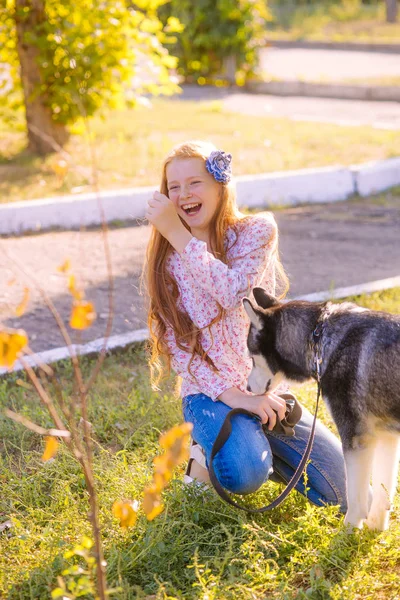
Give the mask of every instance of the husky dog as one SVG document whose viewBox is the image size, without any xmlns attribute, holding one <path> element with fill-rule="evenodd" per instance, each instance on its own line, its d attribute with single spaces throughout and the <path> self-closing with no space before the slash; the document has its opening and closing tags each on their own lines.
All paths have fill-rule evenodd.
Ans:
<svg viewBox="0 0 400 600">
<path fill-rule="evenodd" d="M 349 527 L 362 528 L 364 522 L 371 529 L 386 530 L 389 522 L 389 512 L 396 488 L 400 447 L 400 317 L 386 313 L 367 310 L 347 302 L 338 304 L 297 301 L 282 303 L 258 287 L 253 290 L 258 307 L 246 298 L 243 303 L 251 322 L 248 338 L 248 349 L 253 361 L 253 369 L 248 380 L 248 389 L 257 394 L 272 390 L 283 380 L 293 383 L 320 378 L 322 396 L 327 403 L 341 438 L 346 468 L 348 507 L 345 522 Z M 372 474 L 373 499 L 370 503 L 370 479 Z"/>
</svg>

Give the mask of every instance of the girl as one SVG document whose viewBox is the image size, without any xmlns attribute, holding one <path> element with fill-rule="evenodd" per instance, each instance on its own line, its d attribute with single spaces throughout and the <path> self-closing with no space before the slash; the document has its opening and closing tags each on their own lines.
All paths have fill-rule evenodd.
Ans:
<svg viewBox="0 0 400 600">
<path fill-rule="evenodd" d="M 260 396 L 247 392 L 247 378 L 251 370 L 246 344 L 248 320 L 241 301 L 252 292 L 252 287 L 259 286 L 276 295 L 278 287 L 282 288 L 280 298 L 286 293 L 287 280 L 278 258 L 278 236 L 276 222 L 271 214 L 245 216 L 238 211 L 231 176 L 231 155 L 216 149 L 212 144 L 203 142 L 187 142 L 173 149 L 164 162 L 160 192 L 155 192 L 147 207 L 146 217 L 153 227 L 147 253 L 147 276 L 150 301 L 149 326 L 152 345 L 150 364 L 153 385 L 157 384 L 163 372 L 163 364 L 181 376 L 184 419 L 193 423 L 193 442 L 186 480 L 208 481 L 207 465 L 213 444 L 228 410 L 237 407 L 246 408 L 260 418 L 236 415 L 230 438 L 214 460 L 215 473 L 222 486 L 234 493 L 243 494 L 254 492 L 270 477 L 275 480 L 288 481 L 294 472 L 306 445 L 312 418 L 304 408 L 302 419 L 295 427 L 296 437 L 289 437 L 273 432 L 277 416 L 284 418 L 286 404 L 277 389 Z M 340 504 L 343 511 L 346 503 L 344 466 L 340 443 L 322 424 L 318 422 L 308 475 L 307 497 L 316 504 Z M 303 481 L 296 486 L 300 492 L 305 493 Z M 261 424 L 268 424 L 269 434 L 265 435 Z"/>
</svg>

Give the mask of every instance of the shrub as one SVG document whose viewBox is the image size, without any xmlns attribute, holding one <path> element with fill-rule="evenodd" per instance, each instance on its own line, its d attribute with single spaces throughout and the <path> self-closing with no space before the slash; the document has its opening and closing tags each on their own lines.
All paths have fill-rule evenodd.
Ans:
<svg viewBox="0 0 400 600">
<path fill-rule="evenodd" d="M 173 0 L 160 8 L 160 18 L 165 23 L 172 16 L 178 19 L 183 26 L 183 30 L 177 35 L 171 53 L 179 58 L 178 72 L 186 81 L 202 83 L 227 75 L 227 59 L 231 58 L 234 64 L 236 83 L 243 84 L 248 75 L 255 72 L 257 65 L 257 49 L 265 43 L 265 24 L 270 17 L 264 0 L 198 0 L 194 3 L 190 0 Z"/>
</svg>

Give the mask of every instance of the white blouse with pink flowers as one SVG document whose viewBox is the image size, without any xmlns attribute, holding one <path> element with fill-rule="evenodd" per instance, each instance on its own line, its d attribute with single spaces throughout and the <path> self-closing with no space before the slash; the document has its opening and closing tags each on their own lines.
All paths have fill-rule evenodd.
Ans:
<svg viewBox="0 0 400 600">
<path fill-rule="evenodd" d="M 248 376 L 252 367 L 246 344 L 249 321 L 241 301 L 245 296 L 249 297 L 253 287 L 261 286 L 270 293 L 275 294 L 275 262 L 277 238 L 277 226 L 272 214 L 264 213 L 241 220 L 237 226 L 237 242 L 232 245 L 236 237 L 233 228 L 228 229 L 225 239 L 228 265 L 217 259 L 207 249 L 207 243 L 193 237 L 181 253 L 173 252 L 168 260 L 167 267 L 177 283 L 180 293 L 178 304 L 179 309 L 187 313 L 195 325 L 201 329 L 201 343 L 217 369 L 217 373 L 206 362 L 196 355 L 188 369 L 192 354 L 177 347 L 172 327 L 167 327 L 166 341 L 171 357 L 172 369 L 182 377 L 181 397 L 201 392 L 215 400 L 227 389 L 235 387 L 245 392 Z M 226 309 L 224 317 L 217 323 L 208 327 L 209 323 L 219 314 L 219 305 Z"/>
</svg>

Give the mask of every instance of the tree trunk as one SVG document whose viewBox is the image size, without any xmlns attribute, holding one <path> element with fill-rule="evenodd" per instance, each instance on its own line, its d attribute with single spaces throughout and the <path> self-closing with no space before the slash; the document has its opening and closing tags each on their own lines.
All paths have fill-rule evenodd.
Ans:
<svg viewBox="0 0 400 600">
<path fill-rule="evenodd" d="M 226 78 L 230 84 L 236 84 L 236 79 L 237 61 L 235 55 L 230 55 L 225 57 L 223 61 L 223 71 L 221 75 L 226 77 Z"/>
<path fill-rule="evenodd" d="M 40 155 L 45 155 L 59 150 L 65 143 L 69 136 L 65 125 L 56 123 L 52 118 L 51 110 L 46 103 L 46 93 L 40 92 L 40 86 L 43 82 L 39 65 L 39 52 L 37 47 L 29 41 L 28 35 L 35 34 L 40 37 L 40 27 L 46 20 L 44 4 L 45 0 L 16 0 L 16 13 L 17 47 L 20 64 L 21 78 L 24 96 L 28 137 L 28 149 Z"/>
<path fill-rule="evenodd" d="M 397 0 L 386 0 L 386 21 L 389 23 L 395 23 L 397 19 L 398 8 L 398 4 Z"/>
</svg>

